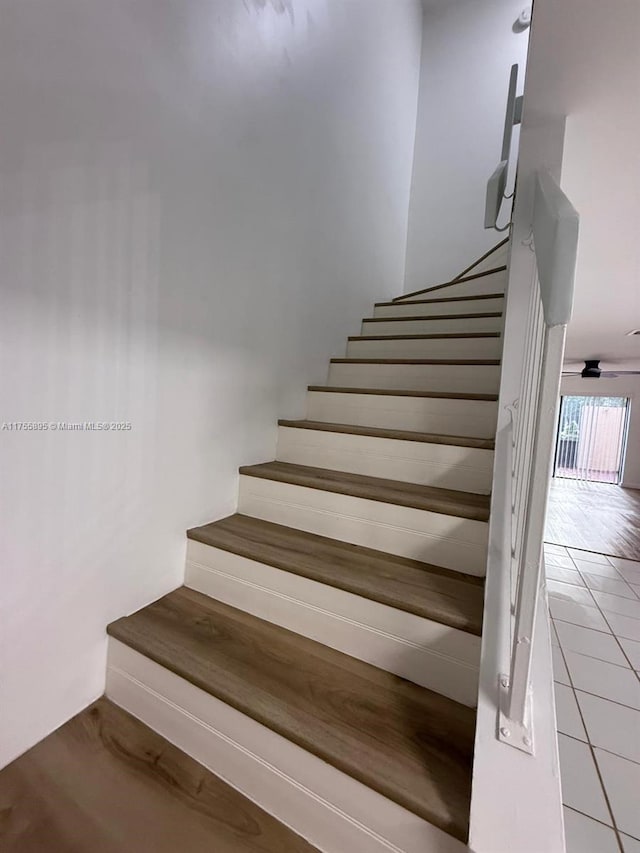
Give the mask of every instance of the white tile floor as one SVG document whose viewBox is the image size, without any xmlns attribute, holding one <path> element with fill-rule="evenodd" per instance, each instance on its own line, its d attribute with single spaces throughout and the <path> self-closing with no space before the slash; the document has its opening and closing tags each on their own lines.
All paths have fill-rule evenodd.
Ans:
<svg viewBox="0 0 640 853">
<path fill-rule="evenodd" d="M 640 563 L 553 545 L 545 545 L 545 565 L 552 623 L 553 662 L 567 853 L 640 853 Z"/>
</svg>

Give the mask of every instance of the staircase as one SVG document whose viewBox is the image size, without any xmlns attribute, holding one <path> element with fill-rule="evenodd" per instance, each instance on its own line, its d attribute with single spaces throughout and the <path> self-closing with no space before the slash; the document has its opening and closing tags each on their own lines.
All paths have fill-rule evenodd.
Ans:
<svg viewBox="0 0 640 853">
<path fill-rule="evenodd" d="M 502 315 L 506 275 L 504 246 L 461 279 L 374 306 L 373 316 L 362 321 L 361 334 L 348 339 L 346 357 L 331 359 L 327 384 L 308 388 L 306 420 L 280 420 L 276 460 L 241 468 L 237 514 L 188 531 L 185 587 L 110 625 L 107 696 L 235 787 L 321 850 L 344 853 L 388 851 L 454 853 L 467 847 L 489 509 L 500 371 Z"/>
</svg>

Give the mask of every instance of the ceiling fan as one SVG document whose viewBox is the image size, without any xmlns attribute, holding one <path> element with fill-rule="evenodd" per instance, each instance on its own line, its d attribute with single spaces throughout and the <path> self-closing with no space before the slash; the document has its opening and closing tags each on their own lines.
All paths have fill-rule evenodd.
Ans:
<svg viewBox="0 0 640 853">
<path fill-rule="evenodd" d="M 640 370 L 629 370 L 607 371 L 600 370 L 600 359 L 585 360 L 583 369 L 575 371 L 563 371 L 562 376 L 580 376 L 583 378 L 590 378 L 594 379 L 601 378 L 614 378 L 625 375 L 640 375 Z"/>
</svg>

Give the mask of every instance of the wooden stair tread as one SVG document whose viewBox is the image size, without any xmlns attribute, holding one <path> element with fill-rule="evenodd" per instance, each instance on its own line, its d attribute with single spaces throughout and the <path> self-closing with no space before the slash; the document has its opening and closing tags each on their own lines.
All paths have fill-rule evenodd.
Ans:
<svg viewBox="0 0 640 853">
<path fill-rule="evenodd" d="M 136 613 L 109 625 L 108 634 L 149 658 L 428 821 L 464 841 L 467 837 L 475 711 L 349 656 L 183 587 Z"/>
<path fill-rule="evenodd" d="M 481 632 L 483 605 L 483 579 L 410 559 L 325 537 L 239 514 L 187 531 L 187 538 L 366 598 L 479 636 Z"/>
<path fill-rule="evenodd" d="M 376 302 L 373 306 L 379 307 L 407 305 L 437 303 L 448 302 L 456 302 L 483 299 L 483 300 L 500 298 L 504 299 L 504 293 L 496 292 L 498 293 L 480 294 L 469 296 L 441 297 L 419 300 L 411 300 L 405 303 L 394 301 Z"/>
<path fill-rule="evenodd" d="M 500 265 L 500 266 L 487 270 L 457 278 L 450 281 L 431 286 L 407 293 L 394 298 L 393 302 L 400 303 L 404 300 L 409 299 L 414 296 L 438 290 L 458 284 L 464 283 L 506 271 L 507 265 Z"/>
<path fill-rule="evenodd" d="M 379 323 L 402 322 L 448 320 L 481 319 L 499 318 L 502 317 L 502 312 L 475 312 L 471 313 L 451 314 L 432 315 L 434 314 L 413 316 L 409 315 L 367 318 L 363 318 L 362 323 Z"/>
<path fill-rule="evenodd" d="M 290 463 L 274 461 L 240 468 L 240 474 L 341 494 L 485 522 L 489 519 L 490 496 L 438 488 L 429 486 Z"/>
<path fill-rule="evenodd" d="M 386 341 L 393 340 L 428 340 L 451 339 L 490 338 L 500 338 L 500 332 L 468 332 L 466 333 L 450 332 L 448 333 L 436 333 L 392 335 L 383 335 L 379 336 L 371 335 L 360 335 L 347 337 L 349 341 L 363 341 L 382 340 Z"/>
<path fill-rule="evenodd" d="M 307 391 L 314 392 L 356 394 L 387 396 L 403 396 L 476 401 L 491 402 L 498 402 L 498 394 L 485 394 L 420 390 L 387 389 L 322 385 L 309 385 Z"/>
<path fill-rule="evenodd" d="M 278 419 L 278 425 L 286 427 L 384 438 L 465 447 L 478 449 L 493 450 L 495 445 L 494 440 L 490 439 L 417 432 L 406 430 L 373 427 L 308 420 L 298 420 Z"/>
<path fill-rule="evenodd" d="M 0 772 L 0 801 L 2 805 L 1 846 L 3 853 L 167 853 L 209 851 L 220 853 L 317 853 L 317 849 L 157 733 L 105 698 L 100 698 Z"/>
<path fill-rule="evenodd" d="M 500 359 L 428 359 L 406 358 L 331 358 L 330 363 L 372 364 L 403 364 L 426 365 L 471 366 L 500 366 Z"/>
</svg>

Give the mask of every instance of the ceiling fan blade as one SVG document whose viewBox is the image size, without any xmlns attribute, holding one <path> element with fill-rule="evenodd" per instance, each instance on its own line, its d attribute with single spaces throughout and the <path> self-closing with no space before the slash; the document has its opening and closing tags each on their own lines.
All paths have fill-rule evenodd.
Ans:
<svg viewBox="0 0 640 853">
<path fill-rule="evenodd" d="M 590 360 L 585 360 L 585 369 L 576 371 L 566 370 L 562 372 L 562 376 L 579 376 L 590 379 L 603 377 L 608 378 L 617 378 L 624 375 L 640 375 L 640 370 L 628 370 L 606 371 L 601 370 L 599 366 L 599 360 L 594 359 Z"/>
</svg>

